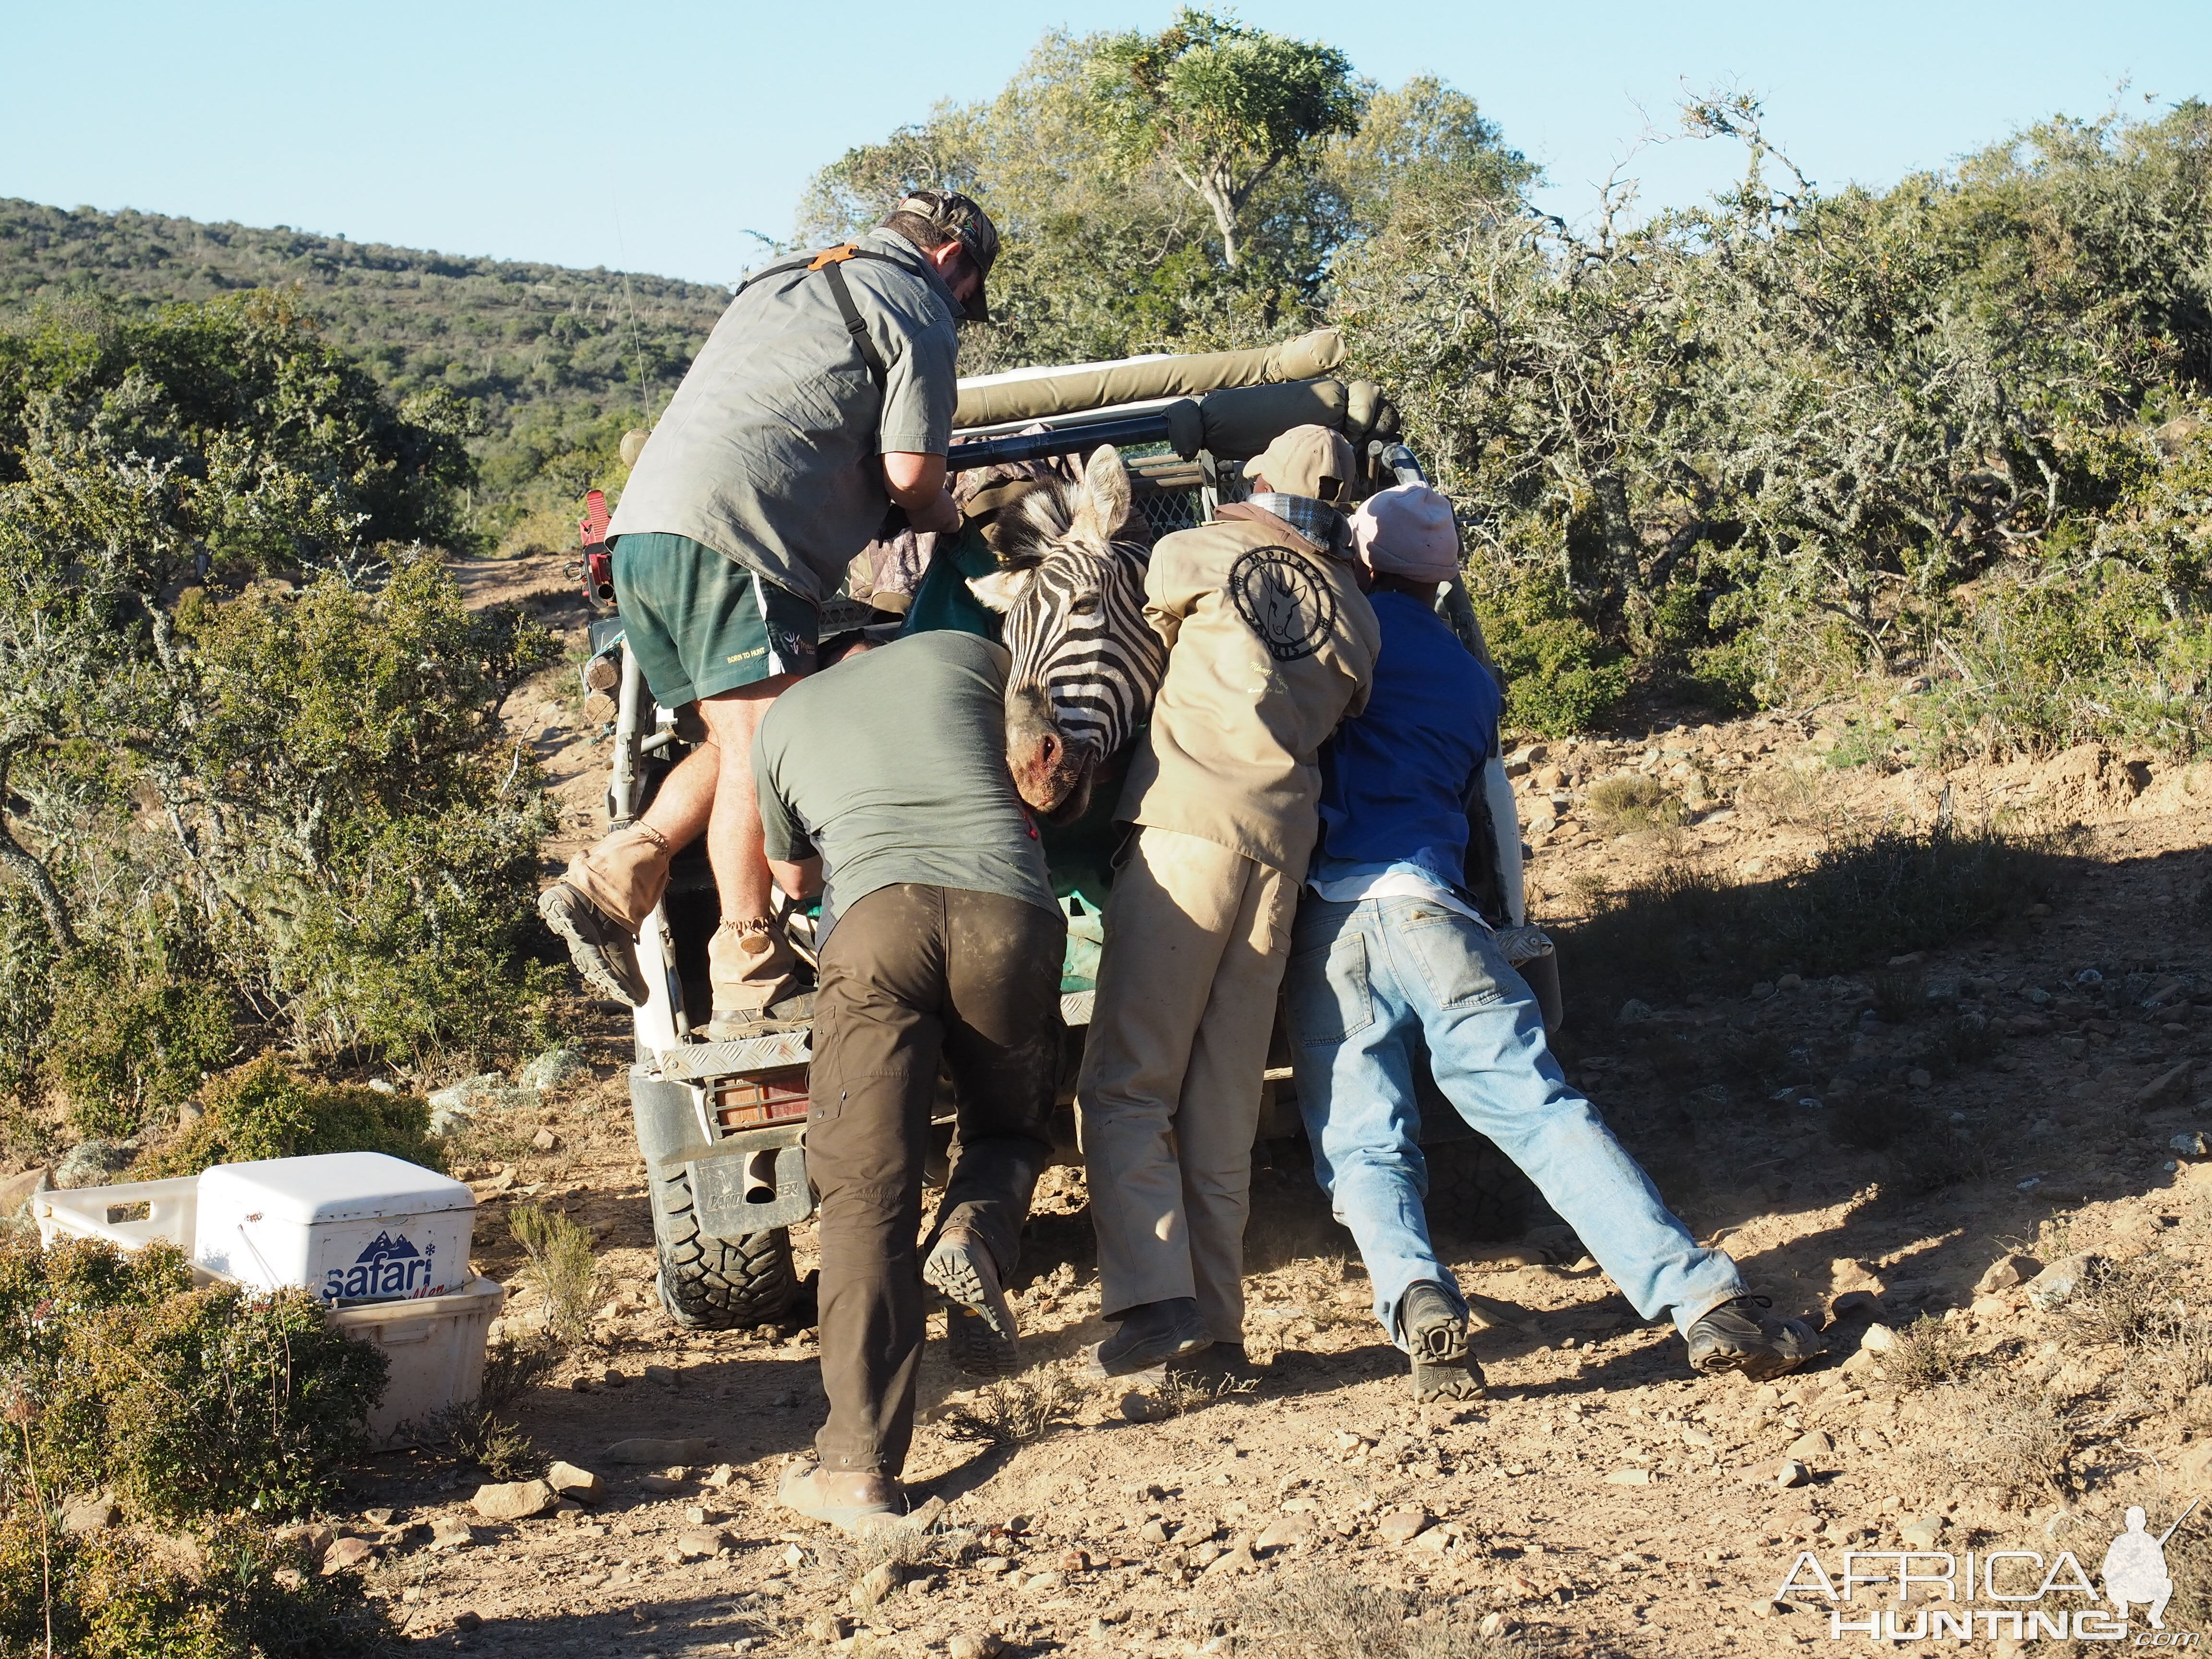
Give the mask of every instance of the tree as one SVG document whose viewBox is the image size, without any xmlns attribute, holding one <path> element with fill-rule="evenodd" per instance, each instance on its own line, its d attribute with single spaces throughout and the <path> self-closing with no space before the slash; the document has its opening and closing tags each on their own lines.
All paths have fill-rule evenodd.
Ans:
<svg viewBox="0 0 2212 1659">
<path fill-rule="evenodd" d="M 1254 193 L 1281 164 L 1316 138 L 1356 130 L 1364 99 L 1346 55 L 1334 48 L 1251 28 L 1186 7 L 1173 25 L 1155 37 L 1134 32 L 1107 38 L 1093 57 L 1093 86 L 1101 120 L 1121 158 L 1133 167 L 1162 160 L 1212 214 L 1226 266 L 1238 264 L 1239 219 Z"/>
</svg>

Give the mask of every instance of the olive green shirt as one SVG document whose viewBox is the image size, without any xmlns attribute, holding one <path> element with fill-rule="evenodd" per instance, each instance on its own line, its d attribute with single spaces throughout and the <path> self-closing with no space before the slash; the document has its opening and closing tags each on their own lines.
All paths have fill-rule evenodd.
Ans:
<svg viewBox="0 0 2212 1659">
<path fill-rule="evenodd" d="M 733 299 L 659 419 L 623 491 L 608 533 L 665 532 L 683 535 L 819 604 L 836 591 L 848 564 L 878 532 L 890 505 L 879 463 L 883 453 L 945 453 L 957 395 L 956 307 L 949 289 L 914 245 L 895 232 L 878 231 L 859 239 L 858 246 L 901 261 L 852 258 L 840 266 L 857 310 L 889 371 L 882 396 L 843 319 L 827 276 L 801 268 L 759 280 Z"/>
<path fill-rule="evenodd" d="M 760 726 L 752 757 L 768 858 L 795 864 L 819 853 L 824 866 L 823 938 L 839 915 L 869 893 L 891 884 L 912 883 L 1004 895 L 1058 912 L 1040 843 L 1016 791 L 1005 759 L 1004 689 L 1010 658 L 1004 647 L 971 634 L 940 631 L 912 635 L 851 658 L 803 681 L 775 699 Z"/>
</svg>

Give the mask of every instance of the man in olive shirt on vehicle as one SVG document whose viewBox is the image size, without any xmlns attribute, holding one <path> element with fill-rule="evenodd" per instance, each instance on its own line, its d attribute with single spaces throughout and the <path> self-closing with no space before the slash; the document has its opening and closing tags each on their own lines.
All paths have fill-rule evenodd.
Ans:
<svg viewBox="0 0 2212 1659">
<path fill-rule="evenodd" d="M 1163 538 L 1152 552 L 1146 580 L 1146 617 L 1170 644 L 1168 666 L 1147 732 L 1137 745 L 1116 817 L 1139 826 L 1109 892 L 1094 1012 L 1078 1089 L 1097 1234 L 1104 1317 L 1121 1323 L 1095 1355 L 1107 1375 L 1127 1375 L 1214 1346 L 1207 1364 L 1235 1374 L 1243 1369 L 1242 1245 L 1267 1051 L 1299 890 L 1317 828 L 1318 750 L 1344 716 L 1364 705 L 1378 647 L 1379 627 L 1358 582 L 1342 503 L 1354 480 L 1352 449 L 1340 434 L 1312 424 L 1290 429 L 1246 467 L 1255 489 L 1249 501 L 1221 507 L 1213 523 Z"/>
<path fill-rule="evenodd" d="M 744 1036 L 772 1006 L 799 989 L 794 956 L 774 927 L 748 755 L 763 712 L 776 696 L 812 668 L 819 609 L 896 503 L 918 531 L 953 531 L 960 520 L 945 488 L 945 461 L 956 398 L 957 317 L 987 318 L 982 284 L 998 250 L 995 228 L 967 197 L 931 190 L 907 198 L 880 228 L 854 243 L 769 268 L 741 287 L 647 441 L 611 523 L 615 587 L 629 644 L 662 708 L 697 703 L 708 738 L 670 775 L 645 814 L 575 859 L 539 905 L 594 988 L 636 1005 L 647 1000 L 634 941 L 665 886 L 671 857 L 704 830 L 722 917 L 709 949 L 714 1038 Z"/>
<path fill-rule="evenodd" d="M 944 630 L 913 635 L 844 661 L 782 696 L 763 720 L 752 757 L 770 869 L 795 898 L 826 878 L 806 1137 L 809 1173 L 819 1197 L 821 1363 L 830 1408 L 811 1466 L 790 1470 L 779 1495 L 802 1515 L 849 1528 L 903 1511 L 899 1478 L 911 1438 L 927 1282 L 945 1295 L 954 1364 L 986 1378 L 1010 1375 L 1018 1363 L 1014 1320 L 1004 1294 L 1036 1181 L 1053 1152 L 1048 1127 L 1061 1051 L 1058 997 L 1066 925 L 1004 757 L 1006 650 L 975 635 Z M 940 1056 L 955 1085 L 957 1149 L 927 1252 L 918 1252 L 922 1177 Z"/>
</svg>

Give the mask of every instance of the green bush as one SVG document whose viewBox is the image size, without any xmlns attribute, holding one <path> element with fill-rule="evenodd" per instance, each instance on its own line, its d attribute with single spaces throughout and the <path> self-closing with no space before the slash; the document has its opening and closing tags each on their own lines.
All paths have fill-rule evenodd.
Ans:
<svg viewBox="0 0 2212 1659">
<path fill-rule="evenodd" d="M 419 1095 L 383 1092 L 361 1085 L 319 1084 L 301 1078 L 274 1055 L 265 1055 L 209 1081 L 201 1097 L 202 1116 L 148 1163 L 152 1176 L 189 1176 L 216 1164 L 345 1152 L 380 1152 L 432 1169 L 443 1169 L 443 1146 L 428 1133 L 428 1103 Z"/>
<path fill-rule="evenodd" d="M 105 1245 L 77 1243 L 43 1254 L 33 1241 L 14 1238 L 0 1245 L 0 1307 L 15 1347 L 0 1387 L 19 1402 L 20 1434 L 0 1452 L 9 1497 L 19 1504 L 32 1492 L 111 1491 L 131 1519 L 175 1526 L 244 1510 L 265 1518 L 300 1514 L 335 1499 L 339 1468 L 366 1449 L 364 1421 L 382 1391 L 388 1365 L 381 1353 L 331 1327 L 321 1307 L 302 1291 L 258 1293 L 228 1284 L 192 1291 L 181 1255 L 161 1245 L 125 1258 Z"/>
<path fill-rule="evenodd" d="M 235 1519 L 217 1524 L 201 1538 L 162 1537 L 137 1528 L 114 1528 L 88 1536 L 62 1535 L 49 1514 L 45 1528 L 26 1505 L 0 1519 L 0 1659 L 25 1659 L 50 1651 L 89 1659 L 344 1659 L 392 1651 L 398 1637 L 382 1609 L 368 1600 L 356 1573 L 320 1577 L 301 1545 L 280 1540 L 270 1529 Z"/>
<path fill-rule="evenodd" d="M 1504 718 L 1507 725 L 1547 737 L 1562 737 L 1601 725 L 1620 704 L 1629 688 L 1629 666 L 1623 653 L 1606 646 L 1595 631 L 1575 614 L 1563 584 L 1553 578 L 1531 576 L 1488 584 L 1474 596 L 1488 642 L 1504 682 Z"/>
<path fill-rule="evenodd" d="M 53 1012 L 47 1034 L 52 1073 L 69 1103 L 70 1121 L 82 1134 L 120 1138 L 165 1125 L 210 1075 L 230 1061 L 237 1042 L 232 999 L 209 978 L 176 977 L 159 961 L 149 968 L 125 963 L 112 948 L 89 947 L 75 953 L 57 972 Z"/>
</svg>

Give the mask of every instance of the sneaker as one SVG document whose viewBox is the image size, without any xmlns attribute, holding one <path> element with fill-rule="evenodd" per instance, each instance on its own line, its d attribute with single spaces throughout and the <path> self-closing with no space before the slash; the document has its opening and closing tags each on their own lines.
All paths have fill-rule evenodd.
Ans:
<svg viewBox="0 0 2212 1659">
<path fill-rule="evenodd" d="M 538 908 L 546 922 L 567 944 L 575 966 L 591 988 L 635 1007 L 647 1002 L 650 991 L 639 963 L 633 936 L 591 902 L 581 890 L 563 879 L 542 892 Z"/>
<path fill-rule="evenodd" d="M 929 1251 L 922 1267 L 923 1280 L 945 1297 L 947 1304 L 947 1338 L 954 1366 L 968 1375 L 991 1380 L 1012 1376 L 1020 1369 L 1016 1320 L 1000 1285 L 995 1263 L 980 1238 L 964 1225 L 946 1228 Z"/>
<path fill-rule="evenodd" d="M 1411 1285 L 1401 1301 L 1397 1321 L 1411 1360 L 1413 1393 L 1417 1402 L 1434 1399 L 1476 1400 L 1486 1397 L 1486 1382 L 1469 1353 L 1467 1316 L 1455 1299 L 1441 1285 L 1427 1280 Z"/>
<path fill-rule="evenodd" d="M 1120 1330 L 1097 1346 L 1094 1354 L 1096 1367 L 1105 1376 L 1120 1376 L 1152 1370 L 1207 1347 L 1211 1341 L 1194 1297 L 1176 1297 L 1130 1308 L 1121 1317 Z"/>
<path fill-rule="evenodd" d="M 1763 1310 L 1771 1307 L 1771 1299 L 1764 1296 L 1741 1295 L 1721 1303 L 1698 1318 L 1685 1333 L 1692 1369 L 1704 1375 L 1738 1370 L 1755 1382 L 1789 1371 L 1825 1351 L 1825 1345 L 1804 1320 L 1778 1319 Z"/>
</svg>

